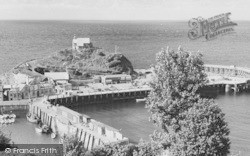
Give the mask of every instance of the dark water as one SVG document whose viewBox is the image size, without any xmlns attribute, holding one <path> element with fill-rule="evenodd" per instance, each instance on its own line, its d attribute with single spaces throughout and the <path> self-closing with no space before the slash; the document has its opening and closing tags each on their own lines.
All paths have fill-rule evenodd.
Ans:
<svg viewBox="0 0 250 156">
<path fill-rule="evenodd" d="M 145 102 L 128 102 L 124 103 L 98 104 L 92 105 L 79 107 L 77 108 L 72 108 L 77 111 L 88 115 L 95 119 L 113 127 L 114 127 L 119 130 L 121 130 L 122 134 L 126 137 L 129 137 L 130 141 L 136 143 L 142 138 L 146 140 L 150 139 L 149 138 L 149 134 L 150 134 L 156 129 L 158 129 L 150 122 L 149 121 L 149 114 L 147 110 L 145 108 Z"/>
<path fill-rule="evenodd" d="M 156 127 L 148 120 L 150 115 L 145 107 L 145 102 L 139 102 L 135 103 L 122 103 L 104 104 L 100 104 L 85 106 L 78 108 L 73 108 L 77 111 L 88 115 L 97 120 L 121 130 L 123 134 L 129 138 L 131 142 L 138 142 L 139 139 L 149 140 L 149 134 L 152 134 L 154 130 L 159 128 Z M 231 133 L 230 132 L 231 146 L 231 152 L 236 154 L 240 154 L 244 156 L 250 154 L 250 134 L 249 136 L 250 128 L 250 93 L 235 94 L 237 95 L 232 94 L 220 95 L 216 98 L 216 102 L 222 109 L 225 114 L 226 121 L 228 122 Z"/>
<path fill-rule="evenodd" d="M 190 41 L 187 36 L 188 27 L 186 21 L 182 22 L 169 22 L 165 21 L 151 22 L 133 22 L 73 21 L 0 21 L 0 73 L 9 70 L 16 64 L 22 61 L 39 57 L 43 57 L 53 52 L 70 47 L 73 35 L 80 37 L 90 37 L 93 43 L 97 46 L 109 51 L 114 51 L 115 45 L 119 46 L 119 52 L 122 52 L 131 61 L 135 68 L 146 68 L 153 64 L 155 59 L 155 54 L 163 47 L 169 46 L 177 50 L 178 45 L 183 45 L 184 49 L 195 51 L 200 50 L 204 55 L 205 63 L 246 66 L 250 68 L 250 48 L 249 44 L 250 36 L 250 22 L 237 22 L 239 26 L 235 27 L 236 33 L 229 35 L 221 36 L 214 40 L 210 41 L 198 40 Z M 124 135 L 130 138 L 131 141 L 136 142 L 139 138 L 148 139 L 148 135 L 152 133 L 155 128 L 148 120 L 149 115 L 144 107 L 144 102 L 138 103 L 119 103 L 107 105 L 93 105 L 80 108 L 80 111 L 89 115 L 93 118 L 101 121 L 118 129 L 121 129 Z M 250 155 L 250 101 L 250 94 L 241 94 L 239 95 L 220 95 L 216 100 L 226 114 L 226 119 L 228 122 L 231 130 L 232 152 L 241 152 L 241 155 Z M 26 122 L 24 116 L 18 119 L 16 123 L 5 128 L 6 131 L 11 131 L 13 141 L 20 143 L 49 143 L 53 140 L 46 136 L 39 136 L 34 131 L 34 125 Z"/>
</svg>

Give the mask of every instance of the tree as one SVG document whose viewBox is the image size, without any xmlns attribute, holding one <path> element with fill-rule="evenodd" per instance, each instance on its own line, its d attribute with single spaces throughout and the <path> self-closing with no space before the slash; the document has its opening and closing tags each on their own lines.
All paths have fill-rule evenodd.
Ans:
<svg viewBox="0 0 250 156">
<path fill-rule="evenodd" d="M 88 151 L 84 148 L 83 144 L 84 145 L 82 141 L 79 141 L 77 137 L 75 136 L 63 136 L 63 143 L 64 155 L 67 156 L 84 156 L 86 151 Z"/>
<path fill-rule="evenodd" d="M 152 90 L 148 97 L 146 106 L 151 114 L 151 119 L 154 123 L 162 128 L 164 132 L 158 132 L 153 134 L 153 140 L 156 140 L 169 150 L 171 154 L 175 156 L 198 155 L 225 155 L 229 153 L 230 144 L 228 136 L 229 134 L 229 129 L 227 128 L 227 124 L 224 120 L 224 115 L 219 107 L 211 100 L 201 98 L 198 92 L 198 89 L 203 88 L 207 81 L 201 54 L 192 54 L 179 48 L 177 52 L 169 49 L 163 50 L 157 54 L 156 60 L 156 64 L 154 68 L 154 79 L 151 84 Z"/>
<path fill-rule="evenodd" d="M 12 147 L 13 142 L 12 144 L 11 141 L 10 137 L 7 137 L 6 134 L 4 134 L 1 130 L 0 132 L 0 151 L 2 151 L 6 149 L 4 148 L 8 148 Z"/>
<path fill-rule="evenodd" d="M 98 147 L 93 149 L 90 153 L 92 153 L 88 155 L 91 156 L 133 156 L 133 152 L 136 148 L 137 149 L 136 145 L 131 144 L 121 145 L 118 143 L 112 143 L 110 144 L 106 144 L 103 146 Z"/>
</svg>

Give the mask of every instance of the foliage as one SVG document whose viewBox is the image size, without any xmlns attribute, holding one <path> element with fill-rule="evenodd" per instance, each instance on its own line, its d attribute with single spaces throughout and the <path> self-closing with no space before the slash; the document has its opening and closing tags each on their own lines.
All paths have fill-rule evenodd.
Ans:
<svg viewBox="0 0 250 156">
<path fill-rule="evenodd" d="M 86 151 L 88 150 L 85 150 L 83 145 L 84 145 L 82 141 L 79 141 L 77 137 L 75 136 L 70 136 L 68 137 L 64 136 L 63 139 L 63 147 L 65 155 L 66 156 L 84 156 Z"/>
<path fill-rule="evenodd" d="M 54 53 L 46 58 L 36 60 L 31 65 L 36 71 L 40 73 L 44 73 L 46 71 L 52 71 L 57 72 L 59 71 L 64 72 L 67 68 L 67 70 L 71 70 L 73 71 L 69 72 L 70 75 L 73 79 L 82 75 L 86 72 L 96 74 L 94 73 L 101 74 L 105 73 L 108 74 L 120 74 L 125 73 L 130 74 L 134 74 L 134 72 L 133 67 L 131 63 L 124 55 L 117 53 L 111 53 L 103 51 L 97 48 L 89 48 L 91 49 L 86 48 L 88 49 L 84 49 L 81 51 L 77 51 L 70 49 L 66 49 L 59 52 Z"/>
<path fill-rule="evenodd" d="M 116 143 L 112 143 L 110 144 L 106 144 L 108 145 L 101 146 L 92 150 L 91 153 L 92 156 L 132 156 L 133 154 L 134 149 L 136 149 L 136 146 L 132 144 L 122 145 Z"/>
<path fill-rule="evenodd" d="M 101 146 L 95 148 L 90 151 L 85 150 L 82 142 L 77 140 L 76 137 L 64 137 L 64 139 L 63 144 L 66 156 L 116 156 L 154 156 L 159 155 L 162 151 L 162 145 L 155 142 L 146 142 L 141 140 L 139 144 L 137 145 L 131 144 L 127 144 L 123 145 L 118 143 L 115 143 L 105 144 Z"/>
<path fill-rule="evenodd" d="M 6 148 L 10 148 L 12 145 L 10 137 L 6 136 L 6 134 L 4 134 L 1 130 L 0 133 L 0 143 L 1 147 L 0 145 L 0 151 L 6 150 L 4 149 Z"/>
<path fill-rule="evenodd" d="M 229 129 L 227 128 L 227 124 L 224 120 L 224 115 L 216 104 L 211 100 L 201 98 L 197 91 L 206 84 L 206 75 L 204 72 L 204 68 L 201 54 L 192 54 L 179 48 L 177 52 L 167 49 L 162 51 L 157 54 L 156 63 L 154 70 L 154 79 L 151 84 L 152 90 L 147 100 L 147 106 L 151 114 L 152 121 L 163 129 L 163 132 L 158 132 L 153 134 L 153 140 L 160 142 L 164 147 L 168 149 L 173 156 L 199 155 L 225 155 L 229 153 L 230 144 L 228 136 L 229 134 Z"/>
<path fill-rule="evenodd" d="M 137 146 L 137 150 L 134 150 L 133 155 L 134 156 L 154 156 L 159 155 L 163 152 L 163 148 L 162 145 L 156 142 L 150 141 L 152 142 L 146 142 L 142 140 L 141 140 Z"/>
</svg>

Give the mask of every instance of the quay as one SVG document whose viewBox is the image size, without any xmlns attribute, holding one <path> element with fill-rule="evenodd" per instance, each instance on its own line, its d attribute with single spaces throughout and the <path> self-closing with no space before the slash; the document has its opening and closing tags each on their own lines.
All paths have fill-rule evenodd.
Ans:
<svg viewBox="0 0 250 156">
<path fill-rule="evenodd" d="M 50 103 L 54 104 L 58 104 L 67 106 L 71 105 L 71 106 L 75 104 L 75 105 L 84 104 L 82 105 L 96 103 L 101 103 L 119 101 L 129 101 L 133 100 L 146 98 L 149 93 L 151 89 L 148 86 L 144 87 L 136 88 L 131 85 L 117 84 L 112 86 L 116 87 L 120 86 L 120 90 L 105 91 L 101 89 L 98 87 L 99 91 L 95 91 L 89 92 L 91 91 L 86 91 L 84 88 L 80 89 L 74 93 L 55 95 L 48 96 L 47 99 Z M 131 87 L 133 88 L 128 88 Z"/>
<path fill-rule="evenodd" d="M 31 104 L 30 105 L 30 113 L 37 116 L 41 119 L 42 123 L 48 125 L 52 130 L 55 134 L 62 136 L 74 136 L 78 138 L 78 140 L 83 142 L 84 148 L 90 150 L 95 147 L 108 143 L 113 143 L 126 144 L 129 142 L 128 138 L 124 137 L 119 130 L 99 122 L 93 119 L 86 115 L 79 113 L 68 108 L 63 106 L 57 105 L 56 106 L 51 104 L 45 99 L 38 100 Z"/>
</svg>

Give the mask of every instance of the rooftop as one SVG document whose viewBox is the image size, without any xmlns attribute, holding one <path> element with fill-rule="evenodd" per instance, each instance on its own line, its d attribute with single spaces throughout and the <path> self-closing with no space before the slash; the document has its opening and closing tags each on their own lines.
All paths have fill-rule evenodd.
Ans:
<svg viewBox="0 0 250 156">
<path fill-rule="evenodd" d="M 73 43 L 76 43 L 78 47 L 79 46 L 83 46 L 83 44 L 89 44 L 90 42 L 90 38 L 75 38 L 77 39 L 73 39 Z"/>
<path fill-rule="evenodd" d="M 66 72 L 45 72 L 44 74 L 45 76 L 50 78 L 54 80 L 69 80 L 69 74 Z"/>
</svg>

